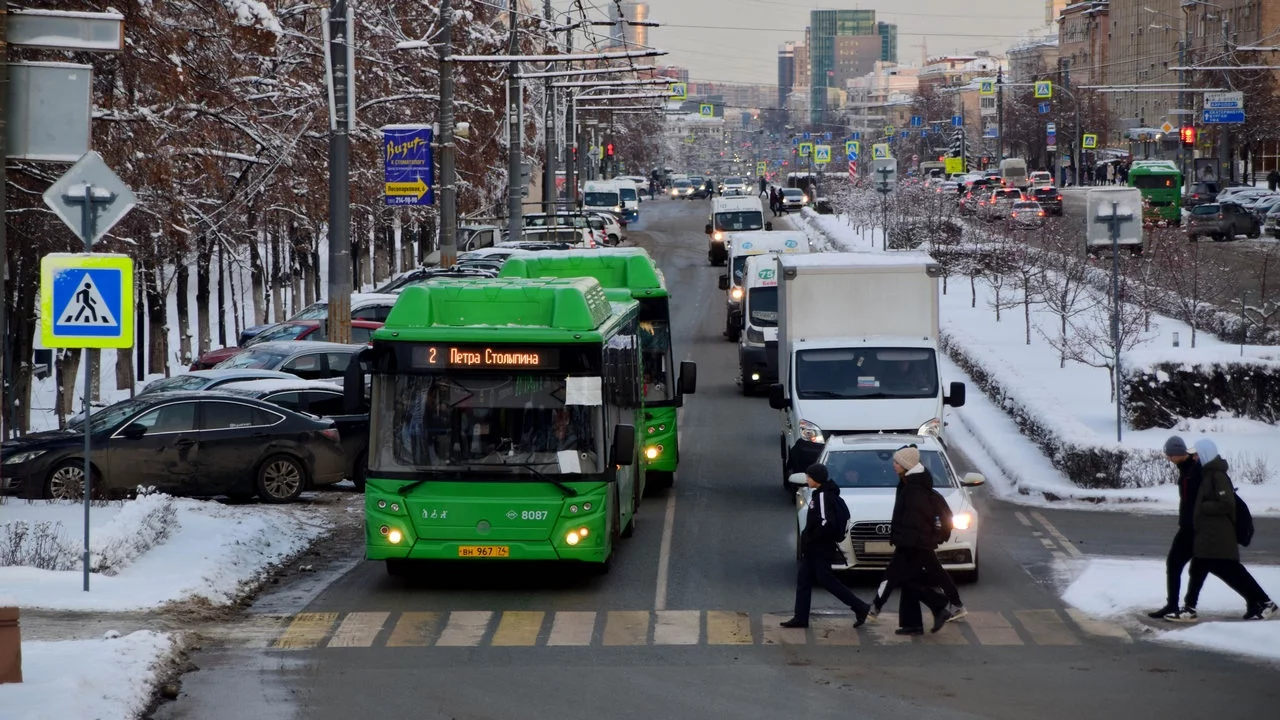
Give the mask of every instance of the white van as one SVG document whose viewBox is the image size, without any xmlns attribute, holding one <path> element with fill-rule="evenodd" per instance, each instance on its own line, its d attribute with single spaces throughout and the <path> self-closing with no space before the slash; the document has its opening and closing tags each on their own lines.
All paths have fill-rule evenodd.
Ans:
<svg viewBox="0 0 1280 720">
<path fill-rule="evenodd" d="M 767 387 L 778 382 L 778 277 L 777 254 L 768 253 L 746 257 L 744 265 L 742 312 L 743 331 L 739 343 L 739 359 L 741 388 L 744 395 L 750 395 L 762 386 Z"/>
<path fill-rule="evenodd" d="M 587 212 L 605 212 L 613 214 L 621 219 L 624 213 L 618 184 L 612 181 L 589 181 L 584 183 L 583 190 L 582 211 Z"/>
<path fill-rule="evenodd" d="M 1023 189 L 1027 188 L 1029 184 L 1027 164 L 1025 159 L 1019 158 L 1006 158 L 1000 162 L 999 169 L 1002 182 L 1005 187 Z"/>
<path fill-rule="evenodd" d="M 747 197 L 719 197 L 712 200 L 710 216 L 705 227 L 705 232 L 709 238 L 708 260 L 710 265 L 723 265 L 727 260 L 728 254 L 725 239 L 727 233 L 767 229 L 772 229 L 771 223 L 767 228 L 764 220 L 763 207 L 758 196 Z"/>
<path fill-rule="evenodd" d="M 632 180 L 619 178 L 612 181 L 618 188 L 625 222 L 635 222 L 639 220 L 640 186 Z"/>
<path fill-rule="evenodd" d="M 719 288 L 726 291 L 726 325 L 725 336 L 732 342 L 738 342 L 743 327 L 742 300 L 745 293 L 744 282 L 747 261 L 750 256 L 802 253 L 810 253 L 811 249 L 808 237 L 801 231 L 747 231 L 728 233 L 726 240 L 728 255 L 728 272 L 719 276 Z"/>
</svg>

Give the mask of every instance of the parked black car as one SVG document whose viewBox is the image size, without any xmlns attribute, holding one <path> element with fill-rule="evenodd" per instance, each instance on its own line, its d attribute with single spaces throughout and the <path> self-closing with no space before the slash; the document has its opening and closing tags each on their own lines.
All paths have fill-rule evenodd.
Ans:
<svg viewBox="0 0 1280 720">
<path fill-rule="evenodd" d="M 1056 187 L 1051 186 L 1047 187 L 1037 187 L 1030 190 L 1030 199 L 1039 203 L 1047 216 L 1062 216 L 1064 211 L 1061 191 Z"/>
<path fill-rule="evenodd" d="M 1254 215 L 1244 208 L 1233 203 L 1225 202 L 1198 205 L 1191 209 L 1184 229 L 1190 241 L 1195 242 L 1202 236 L 1208 236 L 1215 240 L 1233 240 L 1238 234 L 1244 234 L 1251 238 L 1258 238 L 1261 234 L 1261 223 Z"/>
<path fill-rule="evenodd" d="M 343 476 L 343 450 L 334 423 L 243 396 L 215 391 L 199 392 L 159 392 L 143 394 L 100 410 L 90 418 L 94 495 L 122 496 L 143 485 L 172 495 L 250 497 L 256 495 L 266 503 L 293 502 L 305 489 L 339 482 Z M 4 491 L 28 498 L 74 499 L 83 496 L 83 424 L 64 430 L 35 433 L 0 443 L 0 460 L 4 469 Z"/>
<path fill-rule="evenodd" d="M 239 382 L 226 385 L 220 388 L 227 392 L 268 402 L 296 412 L 306 413 L 331 420 L 339 431 L 344 457 L 344 473 L 359 489 L 363 490 L 367 473 L 367 458 L 369 438 L 369 416 L 367 402 L 358 413 L 348 413 L 345 409 L 344 391 L 342 387 L 323 381 L 305 381 L 294 378 L 287 380 L 263 380 Z"/>
<path fill-rule="evenodd" d="M 1189 208 L 1204 204 L 1215 202 L 1219 189 L 1219 184 L 1215 182 L 1198 181 L 1192 184 L 1184 193 L 1183 206 Z"/>
</svg>

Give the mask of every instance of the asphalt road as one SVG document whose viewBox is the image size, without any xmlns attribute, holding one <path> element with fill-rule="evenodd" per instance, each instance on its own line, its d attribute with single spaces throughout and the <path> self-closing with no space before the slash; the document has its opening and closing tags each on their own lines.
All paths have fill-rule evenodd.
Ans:
<svg viewBox="0 0 1280 720">
<path fill-rule="evenodd" d="M 387 577 L 381 564 L 361 561 L 268 597 L 206 639 L 178 700 L 162 707 L 154 717 L 170 719 L 413 717 L 422 719 L 725 718 L 859 717 L 1003 718 L 1270 717 L 1280 699 L 1275 666 L 1147 642 L 1142 622 L 1100 622 L 1069 611 L 1057 598 L 1072 561 L 1083 554 L 1163 555 L 1173 528 L 1173 518 L 1108 513 L 1031 510 L 993 501 L 979 490 L 982 578 L 960 589 L 971 616 L 925 638 L 896 638 L 892 614 L 858 632 L 830 595 L 816 591 L 814 628 L 782 631 L 776 623 L 789 616 L 794 584 L 793 502 L 779 489 L 778 418 L 763 398 L 744 398 L 737 389 L 736 348 L 723 339 L 723 299 L 715 284 L 721 269 L 706 266 L 704 202 L 660 200 L 645 203 L 632 238 L 657 256 L 673 291 L 677 355 L 699 362 L 699 388 L 684 409 L 681 471 L 671 492 L 644 500 L 634 538 L 624 542 L 610 575 L 594 579 L 560 568 L 501 565 L 435 565 L 407 582 Z M 1280 522 L 1263 521 L 1253 559 L 1280 554 Z M 869 599 L 876 579 L 854 579 L 855 591 Z M 1159 605 L 1164 588 L 1152 588 L 1151 599 Z"/>
</svg>

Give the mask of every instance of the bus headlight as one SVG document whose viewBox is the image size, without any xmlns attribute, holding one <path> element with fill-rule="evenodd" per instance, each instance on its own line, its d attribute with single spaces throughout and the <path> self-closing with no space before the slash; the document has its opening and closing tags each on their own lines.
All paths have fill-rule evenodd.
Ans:
<svg viewBox="0 0 1280 720">
<path fill-rule="evenodd" d="M 589 529 L 585 527 L 581 527 L 568 532 L 565 537 L 565 542 L 570 546 L 575 546 L 580 543 L 583 539 L 587 538 L 589 534 Z"/>
<path fill-rule="evenodd" d="M 394 544 L 398 544 L 403 540 L 403 536 L 400 530 L 396 529 L 391 529 L 388 533 L 387 537 L 388 541 Z"/>
<path fill-rule="evenodd" d="M 650 460 L 656 459 L 661 454 L 664 449 L 662 445 L 655 445 L 653 446 L 648 446 L 645 450 L 645 457 Z"/>
</svg>

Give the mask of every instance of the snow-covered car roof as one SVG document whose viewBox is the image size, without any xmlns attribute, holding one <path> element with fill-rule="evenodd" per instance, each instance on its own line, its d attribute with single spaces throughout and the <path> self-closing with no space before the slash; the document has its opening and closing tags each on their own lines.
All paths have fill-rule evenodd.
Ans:
<svg viewBox="0 0 1280 720">
<path fill-rule="evenodd" d="M 928 435 L 894 434 L 860 434 L 858 435 L 838 435 L 827 439 L 827 447 L 830 452 L 866 450 L 897 450 L 905 445 L 914 444 L 921 450 L 933 450 L 945 453 L 945 449 L 936 437 Z"/>
<path fill-rule="evenodd" d="M 318 390 L 342 392 L 341 378 L 334 378 L 332 382 L 323 380 L 304 380 L 291 375 L 292 379 L 272 379 L 250 380 L 228 383 L 217 388 L 218 391 L 229 392 L 257 397 L 278 392 L 309 390 Z"/>
</svg>

